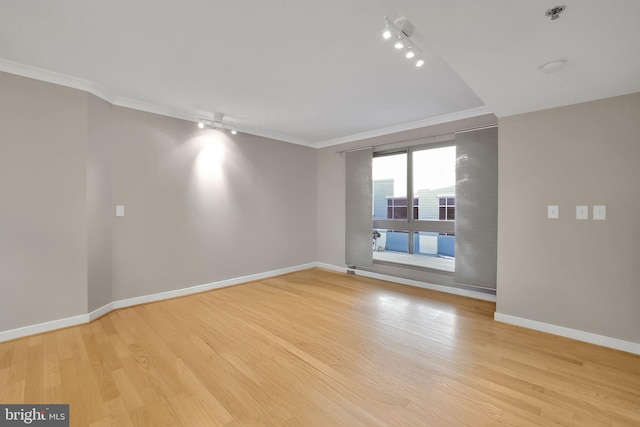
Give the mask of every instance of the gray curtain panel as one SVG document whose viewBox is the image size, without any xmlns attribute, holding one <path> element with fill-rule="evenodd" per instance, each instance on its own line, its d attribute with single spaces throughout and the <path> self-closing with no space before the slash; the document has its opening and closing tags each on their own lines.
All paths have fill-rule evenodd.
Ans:
<svg viewBox="0 0 640 427">
<path fill-rule="evenodd" d="M 457 180 L 456 193 L 456 224 L 455 228 L 456 242 L 455 277 L 456 282 L 496 289 L 497 247 L 498 183 L 498 128 L 484 129 L 456 134 L 456 149 L 457 153 L 456 176 Z"/>
<path fill-rule="evenodd" d="M 369 148 L 345 153 L 346 183 L 346 265 L 351 266 L 370 268 L 372 263 L 372 149 Z"/>
</svg>

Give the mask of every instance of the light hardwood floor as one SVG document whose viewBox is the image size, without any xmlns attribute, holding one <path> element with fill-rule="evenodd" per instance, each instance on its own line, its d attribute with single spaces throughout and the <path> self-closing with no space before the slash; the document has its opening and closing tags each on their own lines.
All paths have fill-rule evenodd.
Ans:
<svg viewBox="0 0 640 427">
<path fill-rule="evenodd" d="M 177 299 L 118 310 L 89 324 L 0 344 L 0 403 L 70 403 L 72 426 L 331 426 L 640 426 L 640 360 L 638 356 L 498 323 L 492 320 L 495 304 L 363 278 L 314 269 Z"/>
</svg>

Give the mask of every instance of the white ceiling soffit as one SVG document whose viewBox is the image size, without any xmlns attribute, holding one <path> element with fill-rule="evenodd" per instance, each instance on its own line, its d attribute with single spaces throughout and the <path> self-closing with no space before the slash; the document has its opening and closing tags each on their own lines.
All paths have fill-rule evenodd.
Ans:
<svg viewBox="0 0 640 427">
<path fill-rule="evenodd" d="M 567 9 L 553 22 L 543 14 L 557 4 L 533 0 L 328 0 L 309 2 L 294 0 L 257 1 L 186 0 L 179 2 L 140 0 L 87 1 L 83 0 L 3 0 L 0 4 L 0 66 L 2 70 L 83 89 L 119 105 L 191 120 L 219 112 L 240 131 L 305 145 L 319 147 L 413 128 L 453 118 L 483 114 L 490 111 L 503 116 L 640 91 L 640 58 L 636 44 L 640 37 L 640 0 L 566 0 Z M 423 51 L 427 64 L 419 70 L 380 38 L 384 16 L 409 18 L 415 26 L 414 40 Z M 554 74 L 541 73 L 539 67 L 555 59 L 567 59 L 566 69 Z"/>
<path fill-rule="evenodd" d="M 467 111 L 471 114 L 487 113 L 483 103 L 466 84 L 429 46 L 421 36 L 422 29 L 417 25 L 414 38 L 422 49 L 427 63 L 419 70 L 380 38 L 384 16 L 400 17 L 403 13 L 390 2 L 382 0 L 327 0 L 306 3 L 296 0 L 256 1 L 186 0 L 179 2 L 140 0 L 87 1 L 83 0 L 3 0 L 0 5 L 0 66 L 2 70 L 87 90 L 115 104 L 192 120 L 218 112 L 225 114 L 225 120 L 245 132 L 311 146 L 327 145 L 327 141 L 344 141 L 366 135 L 407 129 L 438 118 Z"/>
<path fill-rule="evenodd" d="M 443 1 L 439 0 L 398 0 L 398 5 L 412 20 L 435 49 L 497 116 L 501 117 L 626 94 L 640 92 L 640 0 L 487 0 L 483 1 L 469 0 Z M 557 73 L 544 74 L 539 68 L 554 60 L 567 60 L 566 67 Z M 565 4 L 565 9 L 555 21 L 544 15 L 548 9 Z"/>
</svg>

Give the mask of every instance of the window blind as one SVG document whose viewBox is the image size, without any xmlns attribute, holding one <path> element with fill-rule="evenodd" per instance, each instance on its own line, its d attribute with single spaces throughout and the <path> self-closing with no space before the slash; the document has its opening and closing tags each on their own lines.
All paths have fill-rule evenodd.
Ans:
<svg viewBox="0 0 640 427">
<path fill-rule="evenodd" d="M 345 245 L 346 265 L 351 266 L 370 268 L 372 263 L 372 148 L 367 148 L 361 150 L 345 152 L 345 171 L 346 183 L 345 194 L 346 198 L 345 203 L 346 208 L 345 229 L 346 240 Z"/>
<path fill-rule="evenodd" d="M 455 233 L 456 237 L 455 282 L 496 289 L 498 190 L 498 128 L 484 129 L 456 134 L 456 150 L 457 154 L 456 171 L 456 218 Z"/>
</svg>

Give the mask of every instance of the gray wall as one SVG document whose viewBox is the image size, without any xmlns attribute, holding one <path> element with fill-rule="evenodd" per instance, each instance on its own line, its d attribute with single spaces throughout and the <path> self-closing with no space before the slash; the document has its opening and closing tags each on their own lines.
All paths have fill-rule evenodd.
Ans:
<svg viewBox="0 0 640 427">
<path fill-rule="evenodd" d="M 217 281 L 311 262 L 315 261 L 316 188 L 316 150 L 310 148 L 243 134 L 232 135 L 221 131 L 199 130 L 193 123 L 114 106 L 113 175 L 113 203 L 125 206 L 126 217 L 115 217 L 113 232 L 113 299 L 117 300 Z"/>
<path fill-rule="evenodd" d="M 88 302 L 89 312 L 97 309 L 112 301 L 112 249 L 111 245 L 112 223 L 114 216 L 114 206 L 112 202 L 111 187 L 111 173 L 112 153 L 111 146 L 113 138 L 112 119 L 112 105 L 94 96 L 88 94 L 88 115 L 87 164 L 86 168 L 87 202 Z"/>
<path fill-rule="evenodd" d="M 640 161 L 640 94 L 630 95 L 504 118 L 499 121 L 499 201 L 497 310 L 501 313 L 640 343 L 640 280 L 640 189 L 638 173 Z M 576 205 L 590 205 L 589 218 L 592 218 L 591 205 L 607 205 L 607 221 L 575 220 Z M 546 220 L 547 205 L 560 205 L 560 219 Z"/>
<path fill-rule="evenodd" d="M 0 331 L 85 314 L 111 301 L 197 285 L 309 263 L 316 260 L 316 150 L 259 137 L 198 129 L 193 123 L 113 106 L 84 92 L 0 72 L 0 256 Z M 127 216 L 115 218 L 115 204 L 125 204 Z"/>
<path fill-rule="evenodd" d="M 87 229 L 86 225 L 87 93 L 0 72 L 0 293 L 0 331 L 87 313 Z"/>
<path fill-rule="evenodd" d="M 0 72 L 0 309 L 0 331 L 82 314 L 115 300 L 196 285 L 315 261 L 344 266 L 345 159 L 335 151 L 425 137 L 491 122 L 491 117 L 476 118 L 317 150 L 252 136 L 197 130 L 192 123 L 113 106 L 83 92 Z M 640 343 L 640 312 L 636 307 L 640 297 L 640 226 L 640 189 L 636 172 L 640 159 L 640 94 L 636 94 L 500 119 L 499 173 L 498 312 Z M 385 267 L 378 272 L 454 286 L 452 277 Z M 607 221 L 575 221 L 575 205 L 607 204 Z M 546 220 L 546 205 L 560 204 L 560 220 Z M 114 218 L 114 205 L 125 204 L 126 217 Z"/>
</svg>

